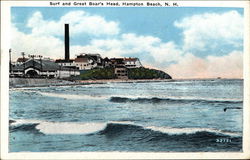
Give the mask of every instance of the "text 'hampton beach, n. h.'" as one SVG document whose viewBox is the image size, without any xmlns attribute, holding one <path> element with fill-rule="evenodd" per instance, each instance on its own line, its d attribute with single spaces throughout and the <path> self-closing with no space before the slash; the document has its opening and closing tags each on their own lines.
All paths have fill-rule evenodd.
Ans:
<svg viewBox="0 0 250 160">
<path fill-rule="evenodd" d="M 166 2 L 168 1 L 162 2 L 164 1 L 156 2 L 149 1 L 135 2 L 130 2 L 112 1 L 90 1 L 84 2 L 80 1 L 72 1 L 68 2 L 66 1 L 60 2 L 52 1 L 48 3 L 50 4 L 48 5 L 53 6 L 78 6 L 95 7 L 139 7 L 137 6 L 142 7 L 177 7 L 179 6 L 177 2 Z"/>
</svg>

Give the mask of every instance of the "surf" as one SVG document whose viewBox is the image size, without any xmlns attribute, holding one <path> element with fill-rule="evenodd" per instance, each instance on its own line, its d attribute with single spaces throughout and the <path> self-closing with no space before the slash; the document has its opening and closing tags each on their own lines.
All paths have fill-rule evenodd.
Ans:
<svg viewBox="0 0 250 160">
<path fill-rule="evenodd" d="M 239 99 L 214 99 L 196 98 L 179 98 L 177 97 L 173 98 L 165 97 L 167 98 L 157 97 L 136 97 L 134 98 L 126 97 L 112 96 L 114 97 L 110 97 L 109 101 L 117 103 L 130 103 L 128 102 L 135 103 L 161 103 L 165 102 L 172 103 L 191 103 L 195 102 L 200 103 L 237 103 L 243 103 L 243 101 Z"/>
<path fill-rule="evenodd" d="M 97 132 L 104 129 L 106 127 L 106 123 L 101 123 L 95 122 L 97 123 L 87 122 L 55 122 L 51 121 L 33 120 L 13 120 L 15 121 L 10 124 L 12 130 L 23 129 L 23 128 L 28 130 L 27 131 L 35 129 L 44 134 L 88 134 Z M 26 127 L 28 126 L 33 126 L 31 127 Z"/>
<path fill-rule="evenodd" d="M 40 120 L 30 120 L 11 120 L 10 127 L 11 131 L 16 131 L 20 130 L 25 131 L 29 131 L 36 130 L 44 134 L 106 134 L 110 134 L 114 135 L 118 134 L 122 135 L 127 133 L 125 132 L 147 132 L 153 135 L 152 136 L 161 134 L 167 136 L 186 136 L 204 134 L 209 134 L 213 136 L 221 136 L 238 137 L 242 136 L 240 133 L 236 132 L 224 131 L 216 129 L 210 128 L 182 128 L 166 126 L 150 126 L 137 124 L 133 122 L 129 121 L 119 121 L 97 122 L 59 122 Z"/>
<path fill-rule="evenodd" d="M 70 94 L 65 94 L 57 93 L 41 92 L 36 92 L 39 93 L 41 95 L 49 97 L 61 98 L 66 99 L 73 99 L 77 100 L 84 99 L 103 99 L 108 97 L 105 96 L 96 96 L 86 95 Z"/>
</svg>

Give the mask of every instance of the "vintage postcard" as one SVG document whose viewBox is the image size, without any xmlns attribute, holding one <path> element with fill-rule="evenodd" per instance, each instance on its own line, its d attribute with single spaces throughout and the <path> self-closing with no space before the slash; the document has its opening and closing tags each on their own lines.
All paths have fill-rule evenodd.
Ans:
<svg viewBox="0 0 250 160">
<path fill-rule="evenodd" d="M 133 159 L 218 158 L 236 158 L 246 159 L 250 158 L 249 133 L 249 1 L 210 1 L 77 1 L 1 1 L 1 147 L 1 159 Z"/>
</svg>

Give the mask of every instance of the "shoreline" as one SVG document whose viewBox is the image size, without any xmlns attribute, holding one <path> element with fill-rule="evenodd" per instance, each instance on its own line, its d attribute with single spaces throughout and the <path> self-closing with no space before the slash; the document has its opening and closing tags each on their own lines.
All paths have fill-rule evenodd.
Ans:
<svg viewBox="0 0 250 160">
<path fill-rule="evenodd" d="M 90 84 L 111 83 L 139 83 L 154 82 L 164 82 L 175 81 L 172 79 L 104 79 L 100 80 L 78 80 L 78 83 Z"/>
<path fill-rule="evenodd" d="M 10 80 L 9 88 L 17 88 L 36 87 L 41 87 L 60 86 L 68 86 L 85 85 L 98 84 L 117 83 L 142 83 L 161 82 L 168 82 L 179 81 L 194 80 L 192 81 L 201 80 L 244 80 L 242 79 L 215 79 L 217 78 L 211 79 L 213 78 L 209 79 L 109 79 L 91 80 L 77 80 L 73 81 L 58 79 L 39 79 L 25 78 L 27 79 L 21 78 L 12 78 L 12 80 L 15 79 L 19 79 L 23 81 L 28 81 L 30 80 L 32 82 L 27 82 L 19 84 L 14 82 L 11 82 L 11 77 Z M 37 83 L 36 81 L 40 81 L 39 80 L 44 82 Z"/>
<path fill-rule="evenodd" d="M 52 82 L 46 82 L 45 83 L 46 79 L 20 79 L 23 80 L 44 80 L 44 82 L 39 84 L 40 83 L 34 83 L 34 82 L 27 84 L 16 84 L 12 82 L 12 83 L 10 82 L 9 88 L 17 88 L 36 87 L 41 87 L 60 86 L 68 86 L 85 85 L 98 84 L 117 83 L 141 83 L 160 82 L 166 82 L 175 81 L 172 79 L 110 79 L 92 80 L 77 80 L 73 81 L 57 79 L 51 79 Z"/>
</svg>

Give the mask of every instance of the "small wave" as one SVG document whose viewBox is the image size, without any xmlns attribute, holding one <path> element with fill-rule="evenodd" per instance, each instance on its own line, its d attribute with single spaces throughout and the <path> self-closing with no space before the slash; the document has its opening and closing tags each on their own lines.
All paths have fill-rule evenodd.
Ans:
<svg viewBox="0 0 250 160">
<path fill-rule="evenodd" d="M 148 126 L 150 127 L 146 127 L 144 128 L 159 132 L 163 133 L 167 133 L 169 135 L 180 135 L 187 134 L 185 135 L 195 134 L 201 132 L 205 132 L 212 133 L 218 135 L 224 135 L 233 137 L 237 137 L 241 135 L 238 133 L 228 132 L 215 129 L 209 128 L 176 128 L 168 127 L 164 127 Z"/>
<path fill-rule="evenodd" d="M 186 98 L 168 98 L 150 97 L 144 97 L 146 98 L 141 97 L 137 98 L 123 97 L 111 97 L 110 100 L 111 102 L 122 103 L 132 102 L 137 103 L 154 103 L 171 102 L 186 103 L 190 102 L 205 103 L 243 103 L 243 101 L 242 100 L 232 99 L 207 99 L 203 98 L 199 99 L 191 98 L 190 99 Z"/>
<path fill-rule="evenodd" d="M 40 94 L 44 96 L 53 97 L 68 99 L 99 99 L 108 98 L 105 96 L 96 96 L 86 95 L 82 95 L 66 94 L 51 93 L 45 92 L 37 92 Z"/>
<path fill-rule="evenodd" d="M 100 132 L 103 133 L 110 133 L 114 134 L 118 131 L 124 130 L 124 131 L 128 130 L 136 132 L 141 131 L 149 131 L 153 132 L 152 135 L 154 135 L 154 132 L 159 132 L 157 133 L 164 134 L 170 136 L 176 136 L 191 135 L 195 135 L 201 133 L 207 133 L 211 134 L 215 136 L 217 135 L 222 136 L 239 137 L 242 135 L 239 133 L 234 132 L 222 131 L 217 129 L 209 128 L 180 128 L 166 127 L 148 126 L 143 126 L 132 123 L 108 123 L 106 128 Z"/>
</svg>

